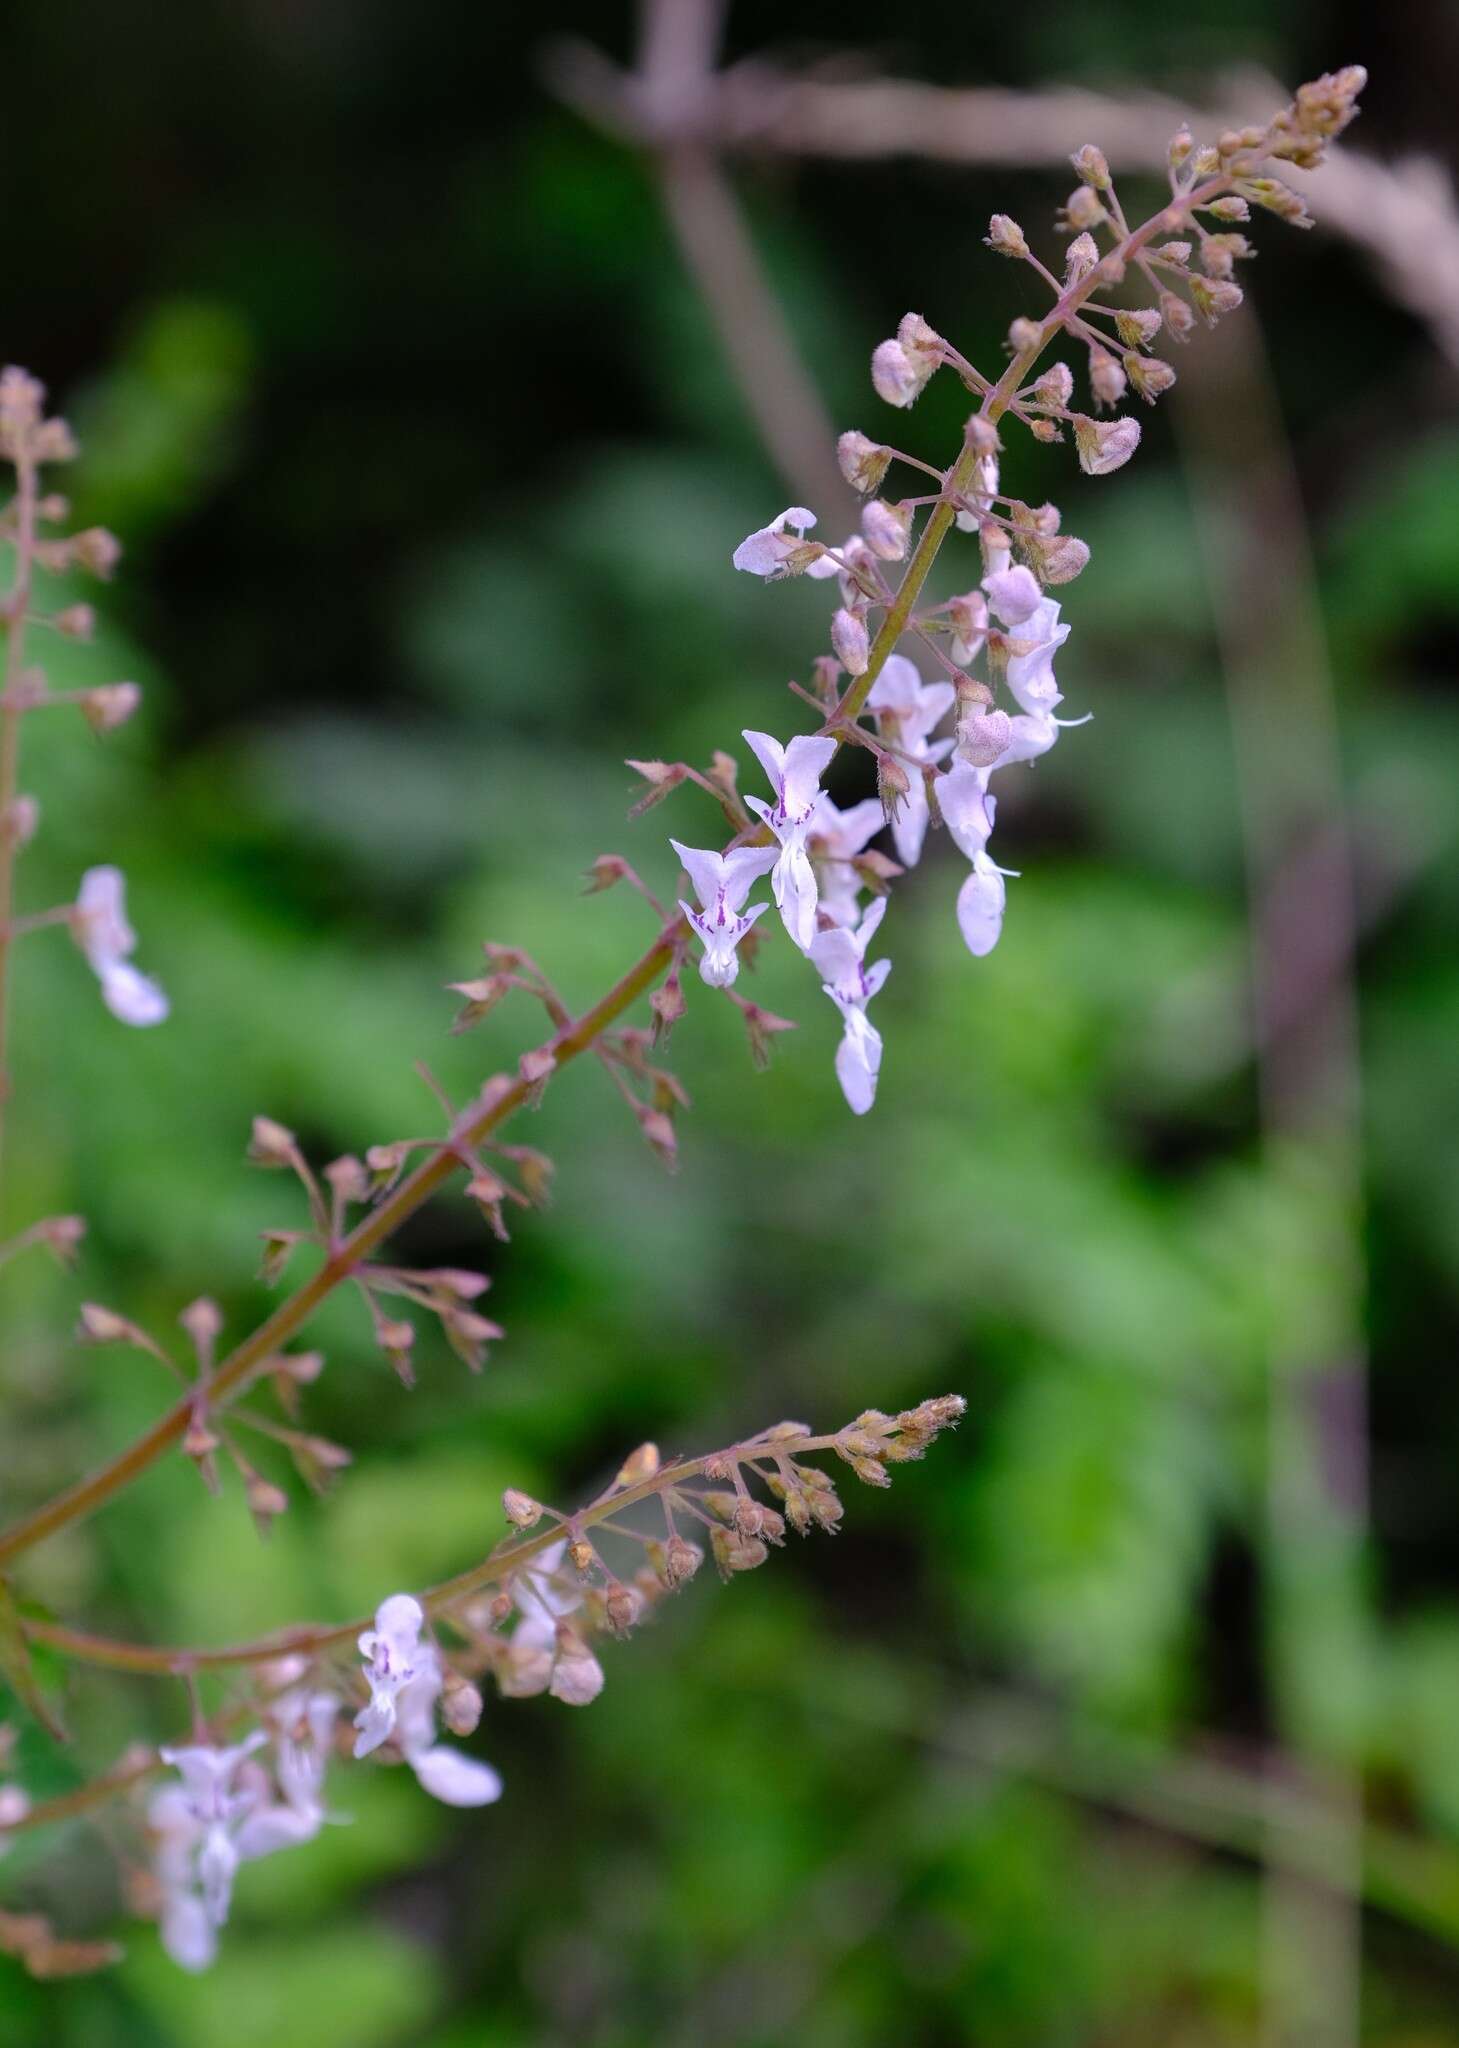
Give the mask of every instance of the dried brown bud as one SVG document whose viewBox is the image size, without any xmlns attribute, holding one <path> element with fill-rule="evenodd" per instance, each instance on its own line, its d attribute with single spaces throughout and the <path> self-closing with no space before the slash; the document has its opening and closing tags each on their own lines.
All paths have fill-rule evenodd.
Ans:
<svg viewBox="0 0 1459 2048">
<path fill-rule="evenodd" d="M 458 1737 L 466 1737 L 472 1734 L 480 1723 L 483 1709 L 482 1695 L 477 1687 L 456 1673 L 449 1670 L 445 1673 L 441 1701 L 441 1715 L 448 1731 Z"/>
<path fill-rule="evenodd" d="M 586 1575 L 592 1568 L 595 1558 L 593 1547 L 586 1539 L 578 1538 L 570 1543 L 567 1550 L 568 1559 L 579 1574 Z"/>
<path fill-rule="evenodd" d="M 703 1561 L 703 1551 L 675 1534 L 671 1536 L 666 1547 L 664 1573 L 667 1584 L 672 1588 L 682 1585 L 695 1575 Z"/>
<path fill-rule="evenodd" d="M 544 1511 L 543 1505 L 519 1489 L 507 1488 L 502 1495 L 502 1507 L 507 1520 L 516 1528 L 527 1529 L 534 1527 L 541 1518 Z"/>
</svg>

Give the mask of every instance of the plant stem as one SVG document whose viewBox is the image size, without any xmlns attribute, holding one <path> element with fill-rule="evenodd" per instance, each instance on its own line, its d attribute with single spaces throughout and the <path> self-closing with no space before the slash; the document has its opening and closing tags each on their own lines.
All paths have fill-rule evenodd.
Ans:
<svg viewBox="0 0 1459 2048">
<path fill-rule="evenodd" d="M 5 651 L 0 709 L 0 1166 L 2 1162 L 6 1115 L 11 1086 L 8 1062 L 8 1019 L 15 874 L 19 845 L 13 809 L 18 792 L 21 708 L 16 689 L 23 669 L 25 633 L 30 596 L 36 513 L 36 464 L 22 433 L 14 457 L 17 481 L 14 577 L 4 607 Z"/>
<path fill-rule="evenodd" d="M 369 1213 L 307 1281 L 219 1363 L 209 1382 L 209 1404 L 239 1390 L 302 1329 L 318 1305 L 465 1164 L 458 1151 L 479 1144 L 527 1101 L 533 1086 L 519 1076 L 499 1089 L 488 1089 L 476 1105 L 465 1110 L 439 1148 Z M 121 1453 L 0 1535 L 0 1563 L 7 1563 L 58 1530 L 90 1514 L 147 1469 L 185 1433 L 195 1409 L 191 1393 L 181 1399 Z M 667 968 L 688 931 L 681 918 L 668 925 L 637 963 L 580 1019 L 545 1042 L 558 1068 L 583 1053 Z"/>
</svg>

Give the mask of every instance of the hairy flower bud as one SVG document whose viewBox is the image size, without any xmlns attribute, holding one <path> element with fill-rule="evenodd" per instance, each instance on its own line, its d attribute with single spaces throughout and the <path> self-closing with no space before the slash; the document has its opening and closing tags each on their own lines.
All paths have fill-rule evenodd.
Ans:
<svg viewBox="0 0 1459 2048">
<path fill-rule="evenodd" d="M 1221 316 L 1235 310 L 1243 302 L 1244 294 L 1239 284 L 1223 280 L 1209 281 L 1203 278 L 1193 278 L 1191 285 L 1192 299 L 1196 309 L 1208 326 L 1214 326 Z"/>
<path fill-rule="evenodd" d="M 1077 233 L 1095 229 L 1108 218 L 1107 210 L 1090 184 L 1086 183 L 1074 188 L 1059 213 L 1059 224 Z"/>
<path fill-rule="evenodd" d="M 475 1731 L 481 1720 L 483 1709 L 482 1695 L 476 1686 L 453 1671 L 447 1671 L 444 1675 L 440 1707 L 442 1719 L 448 1731 L 459 1737 L 467 1737 Z"/>
<path fill-rule="evenodd" d="M 1074 391 L 1074 380 L 1072 371 L 1067 363 L 1060 361 L 1050 366 L 1035 382 L 1033 387 L 1034 403 L 1061 413 L 1067 408 Z"/>
<path fill-rule="evenodd" d="M 929 379 L 931 372 L 913 359 L 895 338 L 881 342 L 873 352 L 871 360 L 871 379 L 876 394 L 889 404 L 899 407 L 907 407 L 914 403 Z"/>
<path fill-rule="evenodd" d="M 1073 424 L 1080 464 L 1086 473 L 1095 476 L 1105 475 L 1120 467 L 1130 459 L 1139 443 L 1141 431 L 1139 421 L 1127 415 L 1109 422 L 1100 422 L 1083 415 L 1074 415 Z"/>
<path fill-rule="evenodd" d="M 1106 349 L 1091 347 L 1089 361 L 1089 375 L 1092 392 L 1098 409 L 1112 409 L 1123 398 L 1127 384 L 1127 375 L 1118 360 Z"/>
<path fill-rule="evenodd" d="M 1185 301 L 1174 293 L 1162 292 L 1159 299 L 1160 312 L 1168 333 L 1176 340 L 1186 340 L 1195 326 L 1194 316 Z"/>
<path fill-rule="evenodd" d="M 1010 352 L 1015 355 L 1022 354 L 1038 347 L 1042 339 L 1043 329 L 1038 321 L 1021 316 L 1012 321 L 1008 330 L 1007 343 Z"/>
<path fill-rule="evenodd" d="M 298 1157 L 296 1140 L 293 1133 L 273 1120 L 262 1116 L 253 1118 L 251 1138 L 247 1153 L 250 1163 L 270 1168 L 292 1167 Z"/>
<path fill-rule="evenodd" d="M 878 490 L 892 459 L 892 449 L 876 442 L 857 430 L 848 430 L 840 435 L 837 446 L 838 464 L 847 483 L 860 492 L 869 493 Z"/>
<path fill-rule="evenodd" d="M 534 1527 L 540 1520 L 544 1511 L 543 1505 L 521 1490 L 509 1487 L 502 1494 L 502 1506 L 506 1519 L 516 1528 L 525 1530 Z"/>
<path fill-rule="evenodd" d="M 1130 348 L 1135 349 L 1149 344 L 1160 330 L 1162 317 L 1158 311 L 1149 308 L 1123 309 L 1116 315 L 1116 327 L 1121 340 Z"/>
<path fill-rule="evenodd" d="M 666 1546 L 664 1574 L 666 1581 L 671 1588 L 684 1584 L 695 1575 L 703 1561 L 704 1551 L 675 1534 L 671 1536 Z"/>
<path fill-rule="evenodd" d="M 1012 258 L 1022 259 L 1028 256 L 1029 248 L 1021 226 L 1012 217 L 997 212 L 990 219 L 989 232 L 985 239 L 986 245 L 999 254 Z"/>
<path fill-rule="evenodd" d="M 1170 388 L 1176 380 L 1176 372 L 1163 358 L 1141 356 L 1130 352 L 1123 359 L 1124 368 L 1131 384 L 1137 393 L 1146 403 L 1154 404 L 1158 397 Z"/>
<path fill-rule="evenodd" d="M 1094 144 L 1085 144 L 1071 156 L 1070 160 L 1077 174 L 1089 185 L 1100 191 L 1110 190 L 1111 178 L 1108 162 L 1103 151 Z"/>
<path fill-rule="evenodd" d="M 905 558 L 910 537 L 911 511 L 878 498 L 870 501 L 863 507 L 861 523 L 867 544 L 880 559 L 892 561 Z"/>
<path fill-rule="evenodd" d="M 1089 233 L 1080 233 L 1071 244 L 1066 254 L 1065 276 L 1068 282 L 1077 282 L 1088 275 L 1100 261 L 1098 246 Z"/>
<path fill-rule="evenodd" d="M 870 643 L 865 617 L 843 606 L 834 613 L 831 623 L 831 642 L 838 659 L 850 675 L 859 676 L 865 673 L 869 663 Z"/>
</svg>

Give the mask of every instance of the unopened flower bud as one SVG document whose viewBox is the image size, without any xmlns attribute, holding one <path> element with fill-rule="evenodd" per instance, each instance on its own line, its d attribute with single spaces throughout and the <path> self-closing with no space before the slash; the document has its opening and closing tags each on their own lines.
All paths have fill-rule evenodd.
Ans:
<svg viewBox="0 0 1459 2048">
<path fill-rule="evenodd" d="M 72 536 L 68 544 L 71 557 L 83 569 L 103 580 L 109 579 L 121 557 L 121 544 L 113 534 L 100 526 L 84 530 Z"/>
<path fill-rule="evenodd" d="M 1098 246 L 1091 235 L 1086 232 L 1078 235 L 1070 245 L 1066 255 L 1065 276 L 1070 283 L 1076 282 L 1088 275 L 1100 261 Z"/>
<path fill-rule="evenodd" d="M 1035 439 L 1046 444 L 1057 443 L 1063 439 L 1060 428 L 1053 420 L 1040 417 L 1029 422 L 1030 431 Z"/>
<path fill-rule="evenodd" d="M 0 832 L 17 846 L 23 847 L 33 839 L 38 828 L 40 819 L 40 805 L 32 795 L 18 794 L 0 816 Z"/>
<path fill-rule="evenodd" d="M 1116 317 L 1116 327 L 1122 341 L 1130 348 L 1139 348 L 1151 342 L 1159 331 L 1161 324 L 1161 315 L 1157 310 L 1146 308 L 1121 310 Z"/>
<path fill-rule="evenodd" d="M 1039 405 L 1061 412 L 1066 409 L 1073 394 L 1074 380 L 1072 371 L 1067 363 L 1061 361 L 1052 365 L 1036 381 L 1033 387 L 1034 401 Z"/>
<path fill-rule="evenodd" d="M 297 1157 L 297 1146 L 295 1136 L 284 1127 L 271 1119 L 260 1116 L 254 1118 L 247 1156 L 251 1163 L 270 1168 L 281 1168 L 293 1165 Z"/>
<path fill-rule="evenodd" d="M 534 1527 L 544 1512 L 543 1505 L 519 1489 L 508 1488 L 502 1494 L 502 1507 L 507 1520 L 516 1528 L 525 1530 Z"/>
<path fill-rule="evenodd" d="M 1091 231 L 1103 223 L 1109 216 L 1094 187 L 1086 183 L 1074 188 L 1060 211 L 1060 224 L 1077 233 Z"/>
<path fill-rule="evenodd" d="M 586 1539 L 576 1538 L 569 1544 L 567 1552 L 568 1559 L 579 1574 L 586 1575 L 592 1568 L 595 1555 L 592 1546 Z"/>
<path fill-rule="evenodd" d="M 1241 287 L 1233 282 L 1220 280 L 1208 281 L 1203 278 L 1194 278 L 1191 285 L 1192 299 L 1198 312 L 1208 325 L 1214 326 L 1221 316 L 1234 310 L 1243 303 L 1244 294 Z"/>
<path fill-rule="evenodd" d="M 832 646 L 840 663 L 851 676 L 859 676 L 865 673 L 869 662 L 870 642 L 865 617 L 843 606 L 834 613 L 831 623 Z"/>
<path fill-rule="evenodd" d="M 1091 476 L 1105 475 L 1122 466 L 1131 458 L 1140 440 L 1140 422 L 1129 415 L 1107 422 L 1100 422 L 1083 415 L 1074 415 L 1073 424 L 1080 465 Z"/>
<path fill-rule="evenodd" d="M 911 524 L 911 511 L 876 497 L 863 506 L 861 524 L 867 544 L 880 559 L 894 561 L 903 559 L 907 553 Z"/>
<path fill-rule="evenodd" d="M 1009 216 L 999 213 L 991 216 L 988 234 L 985 238 L 986 245 L 1001 255 L 1021 259 L 1028 256 L 1029 249 L 1021 226 Z"/>
<path fill-rule="evenodd" d="M 1181 170 L 1189 158 L 1194 148 L 1194 139 L 1189 126 L 1183 123 L 1170 140 L 1168 147 L 1168 162 L 1172 173 Z"/>
<path fill-rule="evenodd" d="M 877 793 L 881 800 L 884 812 L 889 822 L 893 820 L 910 790 L 909 773 L 893 755 L 884 752 L 878 755 L 877 772 Z"/>
<path fill-rule="evenodd" d="M 458 1737 L 469 1737 L 480 1723 L 483 1710 L 482 1695 L 476 1686 L 456 1673 L 449 1671 L 445 1674 L 441 1700 L 441 1717 L 448 1731 Z"/>
<path fill-rule="evenodd" d="M 856 490 L 867 494 L 878 490 L 892 459 L 892 449 L 882 444 L 877 444 L 858 430 L 849 430 L 840 435 L 837 446 L 838 461 L 843 477 Z"/>
<path fill-rule="evenodd" d="M 1154 404 L 1157 398 L 1170 388 L 1176 380 L 1176 372 L 1163 358 L 1146 357 L 1131 353 L 1124 357 L 1124 368 L 1135 391 L 1146 403 Z"/>
<path fill-rule="evenodd" d="M 1159 302 L 1161 315 L 1168 333 L 1176 340 L 1186 340 L 1195 326 L 1194 316 L 1186 302 L 1176 294 L 1169 292 L 1161 292 Z"/>
<path fill-rule="evenodd" d="M 90 641 L 94 632 L 96 615 L 93 607 L 84 603 L 77 603 L 63 609 L 53 615 L 50 622 L 53 628 L 64 637 L 84 642 Z"/>
<path fill-rule="evenodd" d="M 1173 240 L 1157 246 L 1151 252 L 1153 256 L 1168 263 L 1182 268 L 1188 265 L 1192 251 L 1192 243 L 1188 240 Z"/>
<path fill-rule="evenodd" d="M 672 1588 L 684 1584 L 695 1575 L 703 1561 L 703 1551 L 675 1534 L 669 1538 L 665 1553 L 665 1579 Z"/>
<path fill-rule="evenodd" d="M 1250 210 L 1248 202 L 1237 194 L 1229 194 L 1212 201 L 1207 210 L 1212 216 L 1223 221 L 1241 223 L 1250 221 Z"/>
<path fill-rule="evenodd" d="M 125 725 L 141 701 L 141 688 L 134 682 L 106 682 L 82 695 L 82 712 L 93 733 L 112 733 L 121 725 Z"/>
<path fill-rule="evenodd" d="M 32 451 L 37 461 L 43 463 L 62 462 L 75 459 L 79 451 L 79 446 L 67 422 L 59 417 L 42 422 L 36 432 L 32 445 Z"/>
<path fill-rule="evenodd" d="M 871 377 L 875 393 L 889 404 L 899 407 L 909 407 L 921 393 L 931 373 L 930 367 L 925 368 L 913 360 L 897 339 L 888 339 L 878 345 L 871 358 Z"/>
<path fill-rule="evenodd" d="M 1034 557 L 1039 575 L 1046 585 L 1057 586 L 1073 581 L 1088 564 L 1090 553 L 1088 545 L 1076 536 L 1058 535 L 1049 541 L 1030 548 L 1029 552 Z"/>
<path fill-rule="evenodd" d="M 1103 151 L 1094 144 L 1086 144 L 1074 153 L 1070 160 L 1077 174 L 1089 185 L 1100 191 L 1108 191 L 1111 181 L 1109 166 Z"/>
<path fill-rule="evenodd" d="M 615 1583 L 608 1588 L 605 1603 L 606 1618 L 609 1626 L 617 1635 L 625 1634 L 632 1626 L 638 1616 L 639 1604 L 634 1595 L 620 1583 Z"/>
<path fill-rule="evenodd" d="M 1012 321 L 1008 330 L 1007 345 L 1011 354 L 1018 355 L 1038 348 L 1042 339 L 1043 329 L 1038 321 L 1021 316 Z"/>
<path fill-rule="evenodd" d="M 661 1467 L 661 1457 L 657 1444 L 646 1442 L 633 1451 L 620 1468 L 615 1483 L 616 1487 L 631 1487 L 641 1485 L 656 1477 Z"/>
<path fill-rule="evenodd" d="M 1090 384 L 1098 409 L 1110 409 L 1117 405 L 1124 394 L 1127 384 L 1127 376 L 1119 361 L 1107 349 L 1091 348 L 1089 363 Z"/>
</svg>

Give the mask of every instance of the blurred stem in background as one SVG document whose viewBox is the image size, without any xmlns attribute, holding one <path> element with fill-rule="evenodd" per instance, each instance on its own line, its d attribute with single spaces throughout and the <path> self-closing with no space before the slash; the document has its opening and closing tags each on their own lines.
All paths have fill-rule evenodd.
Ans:
<svg viewBox="0 0 1459 2048">
<path fill-rule="evenodd" d="M 1269 1291 L 1264 1658 L 1276 1728 L 1287 1755 L 1273 1763 L 1273 1798 L 1287 1800 L 1281 1779 L 1293 1761 L 1321 1790 L 1322 1881 L 1271 1861 L 1265 1921 L 1268 2037 L 1275 2048 L 1303 2042 L 1345 2048 L 1358 2040 L 1361 1964 L 1362 1800 L 1351 1760 L 1361 1740 L 1368 1658 L 1364 1565 L 1368 1513 L 1367 1382 L 1362 1310 L 1361 1149 L 1352 877 L 1333 693 L 1300 494 L 1255 315 L 1227 328 L 1217 365 L 1182 379 L 1176 397 L 1227 687 L 1248 885 L 1256 1060 L 1271 1217 L 1299 1218 L 1302 1241 L 1266 1232 Z"/>
<path fill-rule="evenodd" d="M 1218 372 L 1207 359 L 1181 379 L 1181 422 L 1220 641 L 1234 742 L 1248 891 L 1269 1279 L 1265 1468 L 1265 1663 L 1277 1744 L 1263 1800 L 1263 2024 L 1270 2048 L 1354 2048 L 1360 2032 L 1364 1839 L 1361 1785 L 1351 1761 L 1361 1743 L 1366 1640 L 1367 1434 L 1352 886 L 1333 697 L 1299 492 L 1253 316 L 1229 325 Z M 555 71 L 566 97 L 630 135 L 655 158 L 670 221 L 750 414 L 787 486 L 814 502 L 837 504 L 844 494 L 830 470 L 830 425 L 761 268 L 719 156 L 725 80 L 714 75 L 721 0 L 643 0 L 639 77 L 625 82 L 590 53 L 575 50 Z M 947 112 L 977 142 L 949 147 L 946 126 L 895 120 L 880 149 L 1024 164 L 1063 156 L 1111 119 L 1088 95 L 1053 96 L 1053 117 L 1036 122 L 1019 94 L 1012 134 Z M 1400 234 L 1384 250 L 1398 292 L 1424 312 L 1447 347 L 1459 331 L 1452 305 L 1434 300 L 1432 248 L 1425 232 L 1420 292 L 1404 292 Z M 1179 113 L 1157 104 L 1115 122 L 1111 156 L 1145 161 L 1157 133 L 1160 153 Z M 1349 181 L 1390 181 L 1389 228 L 1407 204 L 1397 174 L 1346 157 Z M 859 81 L 847 90 L 897 106 L 897 94 L 937 98 L 940 88 Z M 1447 194 L 1424 187 L 1409 226 L 1438 207 L 1441 232 L 1459 241 Z M 860 119 L 832 123 L 836 154 L 869 133 Z M 1341 223 L 1361 239 L 1374 208 L 1361 203 Z M 765 77 L 756 71 L 753 104 L 766 105 Z M 1240 1790 L 1236 1773 L 1215 1802 Z"/>
</svg>

